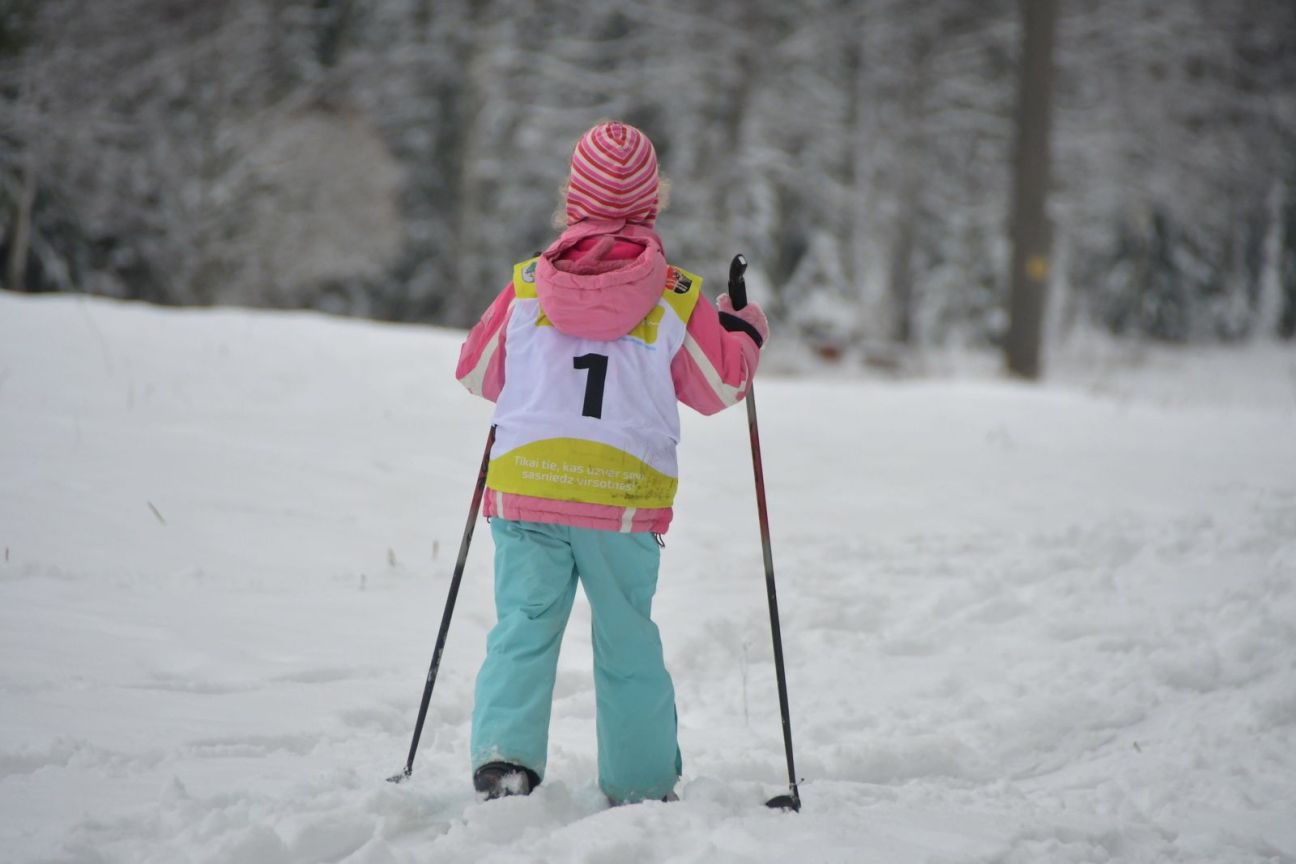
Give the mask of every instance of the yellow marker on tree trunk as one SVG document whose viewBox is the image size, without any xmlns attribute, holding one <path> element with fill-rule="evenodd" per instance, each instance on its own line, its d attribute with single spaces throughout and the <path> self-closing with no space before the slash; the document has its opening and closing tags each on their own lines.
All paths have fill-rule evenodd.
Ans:
<svg viewBox="0 0 1296 864">
<path fill-rule="evenodd" d="M 1031 255 L 1026 259 L 1025 266 L 1025 271 L 1028 278 L 1034 282 L 1043 282 L 1047 279 L 1049 271 L 1049 262 L 1047 257 L 1042 255 Z"/>
</svg>

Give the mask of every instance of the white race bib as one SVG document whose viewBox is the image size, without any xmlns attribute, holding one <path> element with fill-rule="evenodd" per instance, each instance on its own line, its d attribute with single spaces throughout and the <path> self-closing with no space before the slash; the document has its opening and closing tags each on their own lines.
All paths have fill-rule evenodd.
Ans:
<svg viewBox="0 0 1296 864">
<path fill-rule="evenodd" d="M 539 305 L 534 282 L 535 258 L 515 266 L 513 285 L 516 297 L 506 331 L 505 385 L 498 399 L 495 414 L 497 431 L 486 485 L 504 493 L 631 508 L 663 508 L 672 506 L 678 480 L 676 449 L 680 435 L 677 399 L 671 374 L 671 362 L 684 341 L 687 322 L 700 295 L 701 278 L 671 266 L 661 300 L 629 334 L 608 342 L 565 335 L 552 325 Z"/>
</svg>

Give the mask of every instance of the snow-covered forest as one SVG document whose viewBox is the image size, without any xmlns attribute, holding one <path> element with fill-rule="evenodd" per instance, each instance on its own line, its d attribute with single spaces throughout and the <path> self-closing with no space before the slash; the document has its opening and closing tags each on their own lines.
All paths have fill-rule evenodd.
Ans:
<svg viewBox="0 0 1296 864">
<path fill-rule="evenodd" d="M 308 307 L 357 315 L 462 326 L 478 314 L 515 262 L 546 242 L 571 145 L 593 120 L 612 116 L 639 125 L 654 139 L 673 188 L 660 228 L 674 260 L 717 277 L 734 251 L 748 253 L 753 286 L 784 330 L 831 354 L 875 345 L 986 346 L 1004 338 L 1013 137 L 1022 9 L 1008 0 L 783 0 L 779 2 L 624 0 L 594 4 L 557 0 L 225 0 L 3 0 L 0 4 L 0 222 L 6 287 L 30 291 L 67 290 L 169 303 Z M 1093 328 L 1135 338 L 1198 342 L 1291 336 L 1296 326 L 1296 6 L 1288 0 L 1103 0 L 1063 3 L 1055 30 L 1050 213 L 1053 253 L 1047 325 L 1053 334 Z"/>
<path fill-rule="evenodd" d="M 459 864 L 811 864 L 1275 864 L 1296 861 L 1296 28 L 1294 0 L 605 0 L 0 0 L 0 862 L 26 864 Z M 658 224 L 671 260 L 703 275 L 712 301 L 736 251 L 773 326 L 758 373 L 762 463 L 753 464 L 747 412 L 680 413 L 680 487 L 652 608 L 676 691 L 682 767 L 677 801 L 611 807 L 599 785 L 590 606 L 578 599 L 561 646 L 545 781 L 530 795 L 485 802 L 473 790 L 469 752 L 476 676 L 496 614 L 487 526 L 456 561 L 493 408 L 453 380 L 465 333 L 521 261 L 549 242 L 574 141 L 602 117 L 639 125 L 655 142 L 671 199 Z M 802 812 L 764 806 L 791 787 L 778 694 L 784 669 Z M 385 782 L 406 760 L 430 655 L 440 664 L 409 783 Z M 1042 332 L 1048 363 L 1042 382 L 1006 379 L 1016 346 L 1036 349 Z M 448 597 L 459 597 L 442 655 L 432 650 Z M 778 572 L 779 627 L 767 606 L 766 560 Z M 764 537 L 752 477 L 769 500 Z"/>
</svg>

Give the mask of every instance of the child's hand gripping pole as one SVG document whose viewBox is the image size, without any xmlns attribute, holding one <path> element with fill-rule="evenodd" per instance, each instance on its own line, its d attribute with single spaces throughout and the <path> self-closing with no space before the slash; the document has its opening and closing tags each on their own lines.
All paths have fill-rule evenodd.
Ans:
<svg viewBox="0 0 1296 864">
<path fill-rule="evenodd" d="M 729 279 L 729 293 L 719 298 L 718 305 L 722 327 L 729 331 L 742 332 L 749 336 L 758 348 L 763 347 L 769 336 L 769 326 L 765 314 L 758 304 L 748 302 L 744 274 L 747 264 L 745 257 L 737 254 L 731 263 Z"/>
</svg>

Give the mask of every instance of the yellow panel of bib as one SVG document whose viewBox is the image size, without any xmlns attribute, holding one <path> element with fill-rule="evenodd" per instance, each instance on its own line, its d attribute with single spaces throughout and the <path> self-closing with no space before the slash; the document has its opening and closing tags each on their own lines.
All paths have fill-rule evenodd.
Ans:
<svg viewBox="0 0 1296 864">
<path fill-rule="evenodd" d="M 656 344 L 660 322 L 665 314 L 665 307 L 658 305 L 651 310 L 646 317 L 627 334 L 628 337 L 641 341 L 649 345 Z"/>
<path fill-rule="evenodd" d="M 687 323 L 701 294 L 702 277 L 671 265 L 667 271 L 667 282 L 662 296 L 674 310 L 681 321 Z"/>
<path fill-rule="evenodd" d="M 515 264 L 513 275 L 513 288 L 516 297 L 522 299 L 531 299 L 537 296 L 535 280 L 536 269 L 539 258 L 535 257 Z"/>
<path fill-rule="evenodd" d="M 503 492 L 557 500 L 581 502 L 631 508 L 663 508 L 672 506 L 679 480 L 657 470 L 622 450 L 603 443 L 572 438 L 554 438 L 524 444 L 490 461 L 487 487 Z"/>
</svg>

